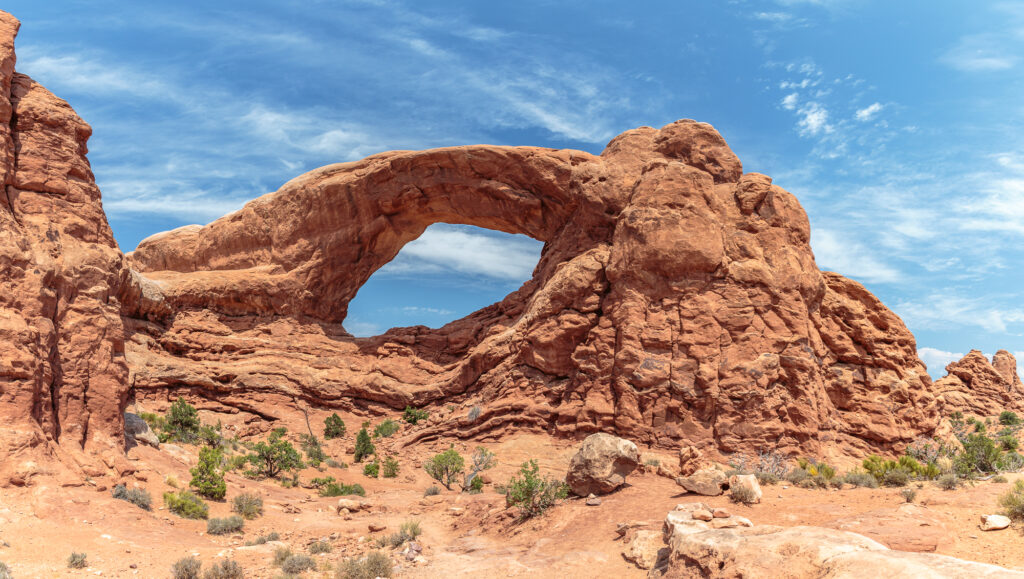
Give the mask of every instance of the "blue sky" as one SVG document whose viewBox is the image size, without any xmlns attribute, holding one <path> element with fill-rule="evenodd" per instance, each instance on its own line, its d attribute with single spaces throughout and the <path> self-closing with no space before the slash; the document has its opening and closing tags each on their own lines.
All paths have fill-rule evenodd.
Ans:
<svg viewBox="0 0 1024 579">
<path fill-rule="evenodd" d="M 612 136 L 630 128 L 692 118 L 715 124 L 750 171 L 764 172 L 798 196 L 810 215 L 817 263 L 862 282 L 908 322 L 932 374 L 970 349 L 1014 351 L 1024 359 L 1024 99 L 1024 4 L 1000 2 L 940 3 L 917 1 L 798 0 L 707 2 L 520 1 L 516 3 L 363 1 L 134 2 L 9 0 L 3 7 L 22 20 L 18 67 L 70 102 L 94 128 L 90 157 L 116 237 L 125 251 L 152 233 L 191 223 L 205 223 L 309 169 L 386 150 L 478 143 L 571 147 L 598 153 Z M 361 289 L 345 325 L 358 334 L 373 334 L 395 325 L 440 325 L 499 299 L 527 279 L 541 249 L 532 239 L 437 224 Z"/>
</svg>

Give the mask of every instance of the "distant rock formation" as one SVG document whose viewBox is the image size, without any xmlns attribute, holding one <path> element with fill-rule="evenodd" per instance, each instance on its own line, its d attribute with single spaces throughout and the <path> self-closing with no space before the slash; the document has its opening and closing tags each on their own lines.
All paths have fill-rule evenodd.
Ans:
<svg viewBox="0 0 1024 579">
<path fill-rule="evenodd" d="M 952 362 L 946 366 L 947 375 L 935 382 L 935 390 L 943 406 L 945 415 L 957 411 L 976 416 L 994 416 L 1005 410 L 1024 412 L 1024 385 L 1018 375 L 1016 358 L 1006 350 L 998 350 L 990 362 L 983 353 L 977 350 L 972 350 L 959 361 Z"/>
</svg>

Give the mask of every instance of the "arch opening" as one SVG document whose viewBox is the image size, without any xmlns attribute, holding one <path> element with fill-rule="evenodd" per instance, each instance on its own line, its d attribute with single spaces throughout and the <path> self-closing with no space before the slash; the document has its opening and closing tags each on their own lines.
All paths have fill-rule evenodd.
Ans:
<svg viewBox="0 0 1024 579">
<path fill-rule="evenodd" d="M 529 280 L 539 260 L 543 243 L 522 234 L 512 234 L 469 225 L 435 223 L 426 228 L 419 237 L 405 245 L 393 259 L 371 275 L 348 305 L 348 312 L 343 322 L 345 329 L 356 337 L 369 337 L 382 334 L 391 328 L 421 325 L 436 329 L 501 300 Z"/>
</svg>

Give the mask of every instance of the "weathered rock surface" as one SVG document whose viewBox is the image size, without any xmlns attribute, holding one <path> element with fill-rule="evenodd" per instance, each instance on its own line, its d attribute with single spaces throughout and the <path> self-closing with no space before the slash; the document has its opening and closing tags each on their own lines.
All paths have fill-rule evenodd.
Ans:
<svg viewBox="0 0 1024 579">
<path fill-rule="evenodd" d="M 1024 385 L 1017 373 L 1015 356 L 1005 350 L 997 351 L 991 362 L 979 350 L 972 350 L 959 361 L 952 362 L 946 366 L 947 375 L 935 382 L 936 393 L 943 406 L 946 415 L 954 411 L 959 411 L 969 415 L 984 416 L 996 415 L 1005 410 L 1024 412 Z"/>
<path fill-rule="evenodd" d="M 1001 515 L 982 515 L 981 520 L 980 529 L 984 531 L 1001 530 L 1010 526 L 1011 521 L 1008 517 Z"/>
<path fill-rule="evenodd" d="M 575 455 L 571 459 L 566 478 L 571 491 L 578 496 L 585 497 L 591 494 L 606 494 L 612 492 L 625 484 L 625 477 L 634 471 L 640 464 L 639 450 L 635 444 L 627 440 L 604 433 L 597 433 L 587 437 Z"/>
<path fill-rule="evenodd" d="M 695 472 L 692 475 L 679 477 L 674 481 L 689 492 L 695 493 L 705 496 L 717 496 L 722 494 L 728 485 L 728 478 L 725 473 L 715 468 L 705 468 Z"/>
<path fill-rule="evenodd" d="M 160 446 L 159 438 L 152 430 L 147 422 L 137 415 L 125 412 L 124 417 L 125 438 L 138 444 L 144 444 L 156 448 Z"/>
<path fill-rule="evenodd" d="M 91 474 L 125 470 L 122 416 L 129 388 L 119 296 L 123 258 L 109 228 L 86 155 L 91 128 L 66 103 L 24 75 L 15 72 L 14 40 L 20 24 L 10 15 L 0 11 L 0 194 L 0 420 L 0 486 L 29 483 L 33 476 L 69 468 Z"/>
<path fill-rule="evenodd" d="M 953 540 L 945 519 L 928 508 L 917 504 L 904 503 L 893 509 L 882 509 L 842 518 L 823 524 L 826 527 L 853 532 L 866 536 L 894 550 L 917 552 L 935 552 L 942 547 L 950 545 Z"/>
<path fill-rule="evenodd" d="M 637 567 L 644 570 L 648 570 L 652 568 L 658 560 L 659 552 L 665 548 L 660 532 L 645 530 L 636 531 L 623 553 L 623 557 L 627 560 L 634 563 Z"/>
<path fill-rule="evenodd" d="M 816 527 L 795 527 L 789 528 L 763 526 L 750 528 L 722 529 L 695 532 L 684 527 L 677 527 L 668 542 L 669 552 L 648 575 L 653 578 L 725 577 L 746 578 L 777 577 L 782 569 L 786 578 L 860 579 L 867 573 L 873 577 L 909 578 L 914 577 L 954 578 L 975 577 L 1024 577 L 1024 573 L 996 566 L 932 554 L 893 551 L 883 545 L 856 533 Z"/>
</svg>

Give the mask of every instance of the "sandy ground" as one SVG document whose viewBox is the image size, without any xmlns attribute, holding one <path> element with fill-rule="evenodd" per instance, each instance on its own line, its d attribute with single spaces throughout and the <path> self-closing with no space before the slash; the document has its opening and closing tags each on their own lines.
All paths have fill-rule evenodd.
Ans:
<svg viewBox="0 0 1024 579">
<path fill-rule="evenodd" d="M 321 568 L 305 577 L 331 577 L 340 560 L 372 550 L 375 537 L 396 531 L 403 521 L 418 520 L 423 528 L 424 563 L 399 562 L 399 577 L 643 577 L 647 574 L 622 558 L 623 545 L 614 531 L 618 522 L 649 521 L 656 528 L 676 503 L 697 500 L 751 519 L 753 524 L 847 526 L 893 547 L 916 542 L 916 547 L 962 558 L 1024 569 L 1021 531 L 1014 528 L 996 532 L 978 531 L 978 515 L 997 512 L 997 497 L 1011 485 L 986 481 L 955 491 L 944 491 L 928 483 L 918 490 L 912 517 L 893 521 L 885 518 L 905 502 L 898 489 L 807 490 L 785 485 L 766 487 L 762 504 L 748 506 L 735 505 L 726 497 L 687 496 L 673 481 L 649 471 L 631 476 L 627 487 L 603 498 L 601 506 L 586 506 L 582 500 L 569 500 L 538 519 L 519 524 L 490 484 L 480 495 L 445 492 L 434 502 L 422 499 L 424 489 L 434 484 L 420 466 L 425 458 L 449 445 L 438 441 L 399 450 L 401 434 L 379 446 L 393 446 L 402 469 L 397 479 L 369 479 L 359 466 L 302 471 L 301 480 L 330 475 L 343 482 L 364 485 L 372 511 L 353 513 L 348 520 L 336 513 L 337 498 L 322 498 L 308 488 L 287 489 L 272 481 L 254 481 L 228 473 L 228 499 L 242 492 L 257 492 L 264 497 L 265 515 L 247 523 L 241 535 L 207 536 L 206 522 L 180 519 L 163 508 L 162 493 L 173 489 L 164 482 L 169 474 L 186 486 L 196 447 L 186 447 L 183 455 L 145 447 L 132 448 L 128 455 L 140 471 L 126 482 L 146 488 L 155 499 L 150 513 L 109 495 L 115 479 L 96 480 L 71 488 L 45 483 L 0 491 L 0 561 L 7 563 L 16 579 L 43 577 L 169 577 L 173 562 L 193 554 L 208 564 L 228 556 L 240 562 L 249 577 L 275 577 L 279 571 L 271 565 L 275 544 L 247 547 L 243 543 L 275 530 L 294 552 L 304 552 L 309 542 L 326 537 L 334 546 L 333 552 L 315 556 Z M 496 453 L 499 465 L 486 473 L 491 481 L 504 483 L 529 457 L 539 459 L 543 473 L 562 477 L 575 447 L 542 435 L 522 435 L 483 445 Z M 361 417 L 345 416 L 350 431 L 343 440 L 330 441 L 325 448 L 335 459 L 351 461 L 350 448 Z M 72 551 L 87 553 L 90 567 L 78 571 L 66 568 L 66 559 Z M 210 517 L 229 516 L 230 502 L 210 502 Z M 389 528 L 376 534 L 368 531 L 369 523 L 383 523 Z M 476 444 L 455 443 L 466 457 Z M 300 422 L 291 426 L 294 433 L 305 429 Z M 658 452 L 644 452 L 645 457 L 658 457 Z M 322 424 L 322 416 L 316 415 L 313 424 Z M 660 460 L 673 460 L 664 452 Z"/>
</svg>

